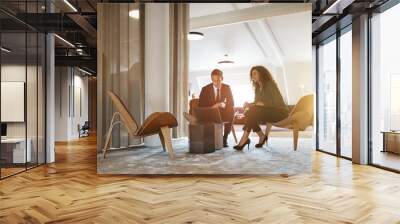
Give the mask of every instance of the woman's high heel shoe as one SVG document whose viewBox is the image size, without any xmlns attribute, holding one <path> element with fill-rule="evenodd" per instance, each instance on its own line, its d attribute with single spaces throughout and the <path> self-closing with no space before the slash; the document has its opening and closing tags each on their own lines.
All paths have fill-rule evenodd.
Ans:
<svg viewBox="0 0 400 224">
<path fill-rule="evenodd" d="M 255 144 L 255 147 L 258 148 L 262 148 L 264 144 L 265 144 L 268 139 L 268 136 L 264 136 L 264 138 L 262 142 L 260 143 Z"/>
<path fill-rule="evenodd" d="M 242 146 L 238 145 L 234 146 L 233 148 L 237 150 L 243 150 L 243 148 L 247 145 L 249 151 L 250 139 L 247 139 L 247 140 Z"/>
</svg>

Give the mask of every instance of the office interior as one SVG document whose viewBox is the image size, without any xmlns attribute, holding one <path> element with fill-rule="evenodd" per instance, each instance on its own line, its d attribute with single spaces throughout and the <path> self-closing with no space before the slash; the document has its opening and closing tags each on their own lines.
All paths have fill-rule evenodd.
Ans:
<svg viewBox="0 0 400 224">
<path fill-rule="evenodd" d="M 119 38 L 118 48 L 125 51 L 109 51 L 110 60 L 119 60 L 121 66 L 114 68 L 121 75 L 112 77 L 112 83 L 99 82 L 98 74 L 106 68 L 101 66 L 104 59 L 98 57 L 99 45 L 103 41 L 98 33 L 99 7 L 103 3 L 128 4 L 123 1 L 99 0 L 78 1 L 70 0 L 57 1 L 43 0 L 2 0 L 0 4 L 0 18 L 1 114 L 0 177 L 2 186 L 19 177 L 27 177 L 38 170 L 57 165 L 57 156 L 78 153 L 73 148 L 62 152 L 65 145 L 87 141 L 96 145 L 94 151 L 100 151 L 104 145 L 104 136 L 112 115 L 111 109 L 104 109 L 112 103 L 105 101 L 104 84 L 125 91 L 121 97 L 131 103 L 127 105 L 128 110 L 140 122 L 144 121 L 148 107 L 144 99 L 152 92 L 162 91 L 168 95 L 185 96 L 174 103 L 163 99 L 152 105 L 152 110 L 168 110 L 178 117 L 178 123 L 186 122 L 181 115 L 191 98 L 198 96 L 200 86 L 207 82 L 209 67 L 199 68 L 206 63 L 189 61 L 186 92 L 175 92 L 167 86 L 150 89 L 143 80 L 145 73 L 150 70 L 153 74 L 165 74 L 184 67 L 179 57 L 173 59 L 174 68 L 166 65 L 172 62 L 147 67 L 142 63 L 150 60 L 145 54 L 147 45 L 139 45 L 146 34 L 142 32 L 147 25 L 156 25 L 158 19 L 142 21 L 141 17 L 146 15 L 146 3 L 131 3 L 123 13 L 138 12 L 139 19 L 126 20 L 123 25 L 129 27 Z M 311 5 L 312 71 L 304 76 L 297 76 L 291 85 L 283 86 L 286 100 L 292 105 L 300 96 L 314 93 L 314 126 L 302 133 L 301 138 L 311 140 L 313 164 L 317 163 L 322 154 L 335 158 L 334 162 L 315 167 L 312 172 L 338 169 L 342 163 L 349 162 L 351 166 L 343 166 L 351 172 L 364 172 L 363 167 L 367 167 L 364 175 L 373 173 L 398 176 L 400 172 L 400 117 L 400 104 L 396 97 L 400 90 L 400 68 L 395 54 L 400 50 L 400 33 L 396 26 L 400 18 L 400 4 L 394 0 L 363 1 L 327 0 L 299 0 L 294 3 L 307 3 Z M 159 141 L 156 136 L 144 141 L 130 139 L 127 132 L 122 128 L 113 134 L 114 141 L 112 147 L 128 147 L 132 144 L 151 144 Z M 238 76 L 238 81 L 227 79 L 236 92 L 249 91 L 237 83 L 248 83 L 248 69 L 232 71 L 232 77 Z M 202 40 L 190 41 L 188 48 L 203 48 L 202 44 L 207 43 L 207 34 L 216 27 L 199 31 L 205 36 Z M 274 127 L 270 137 L 284 137 L 291 147 L 291 133 Z M 241 11 L 240 3 L 220 3 L 230 5 L 228 9 L 216 3 L 212 10 Z M 187 125 L 172 130 L 172 137 L 177 139 L 185 136 Z M 234 60 L 233 53 L 219 51 L 218 58 Z M 169 76 L 152 76 L 154 82 L 166 83 Z M 240 95 L 237 101 L 242 102 L 253 97 L 249 95 Z M 396 213 L 385 213 L 390 221 L 396 221 Z M 294 44 L 300 40 L 292 37 L 285 41 Z M 129 39 L 129 34 L 140 33 L 137 38 Z M 166 18 L 175 11 L 166 10 Z M 164 47 L 160 46 L 166 55 L 170 53 Z M 181 4 L 175 4 L 175 8 L 179 12 Z M 296 73 L 300 68 L 293 68 L 290 72 Z M 117 29 L 109 23 L 109 29 Z M 238 124 L 238 136 L 242 135 Z M 283 3 L 278 0 L 269 3 Z M 170 28 L 165 23 L 163 29 Z M 168 161 L 168 153 L 163 155 Z M 167 30 L 158 30 L 161 34 Z M 197 56 L 187 55 L 191 59 Z M 300 95 L 291 95 L 294 91 Z M 202 3 L 194 3 L 201 7 Z M 379 180 L 382 184 L 387 180 Z M 135 88 L 129 88 L 132 83 Z"/>
<path fill-rule="evenodd" d="M 233 148 L 237 143 L 232 134 L 228 134 L 228 146 L 211 153 L 192 153 L 190 133 L 196 135 L 201 131 L 189 130 L 189 122 L 184 119 L 182 114 L 196 108 L 190 108 L 191 102 L 199 99 L 200 89 L 211 82 L 211 71 L 217 68 L 223 71 L 223 83 L 230 85 L 238 116 L 245 101 L 252 102 L 254 98 L 254 91 L 251 86 L 249 73 L 252 66 L 262 65 L 270 69 L 282 93 L 287 105 L 295 105 L 302 97 L 313 94 L 311 30 L 311 5 L 299 4 L 276 4 L 274 17 L 266 4 L 236 4 L 222 3 L 215 5 L 211 3 L 174 5 L 150 4 L 142 6 L 135 4 L 109 4 L 98 5 L 98 37 L 100 41 L 98 48 L 98 86 L 102 91 L 98 99 L 101 109 L 98 118 L 101 122 L 98 127 L 98 172 L 102 174 L 254 174 L 307 173 L 311 172 L 310 153 L 313 147 L 314 130 L 311 124 L 301 131 L 297 151 L 291 145 L 293 141 L 291 129 L 273 127 L 268 149 L 260 150 L 237 151 Z M 124 125 L 113 127 L 110 149 L 106 157 L 104 150 L 106 143 L 106 136 L 115 114 L 115 105 L 109 98 L 108 91 L 112 91 L 121 98 L 137 123 L 142 125 L 151 113 L 169 111 L 176 117 L 178 126 L 172 129 L 173 160 L 169 159 L 163 150 L 158 136 L 139 139 L 132 136 Z M 197 31 L 203 38 L 199 40 L 181 38 L 188 30 Z M 233 121 L 237 140 L 242 134 L 243 123 Z M 300 42 L 295 46 L 285 35 L 290 36 L 297 35 Z M 135 12 L 146 16 L 135 18 L 129 13 Z M 258 142 L 256 136 L 252 136 L 252 142 Z M 167 22 L 162 23 L 156 22 L 160 20 Z M 314 107 L 310 103 L 310 111 Z M 263 131 L 267 128 L 262 124 Z M 219 63 L 226 61 L 231 63 Z M 169 74 L 164 71 L 170 70 Z"/>
</svg>

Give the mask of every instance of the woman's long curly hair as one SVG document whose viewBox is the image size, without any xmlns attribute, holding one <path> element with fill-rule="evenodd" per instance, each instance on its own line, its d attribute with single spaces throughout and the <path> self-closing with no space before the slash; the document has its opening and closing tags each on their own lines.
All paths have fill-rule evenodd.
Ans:
<svg viewBox="0 0 400 224">
<path fill-rule="evenodd" d="M 259 65 L 251 68 L 250 73 L 250 79 L 255 90 L 256 89 L 261 89 L 265 87 L 268 82 L 274 82 L 272 83 L 276 85 L 276 83 L 268 69 L 263 66 Z M 254 82 L 252 79 L 252 74 L 253 70 L 257 70 L 259 74 L 260 78 L 261 86 L 260 85 L 258 82 Z"/>
</svg>

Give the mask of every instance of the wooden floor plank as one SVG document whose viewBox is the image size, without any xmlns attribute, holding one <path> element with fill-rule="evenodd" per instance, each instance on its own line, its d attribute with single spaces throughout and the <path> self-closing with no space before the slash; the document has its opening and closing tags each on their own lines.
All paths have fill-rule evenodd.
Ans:
<svg viewBox="0 0 400 224">
<path fill-rule="evenodd" d="M 184 176 L 166 176 L 148 177 L 96 175 L 96 141 L 94 136 L 65 144 L 56 144 L 56 163 L 40 167 L 0 181 L 0 223 L 400 223 L 400 175 L 368 166 L 353 165 L 351 162 L 318 152 L 313 153 L 313 173 L 287 177 L 281 176 L 262 177 L 258 176 Z"/>
</svg>

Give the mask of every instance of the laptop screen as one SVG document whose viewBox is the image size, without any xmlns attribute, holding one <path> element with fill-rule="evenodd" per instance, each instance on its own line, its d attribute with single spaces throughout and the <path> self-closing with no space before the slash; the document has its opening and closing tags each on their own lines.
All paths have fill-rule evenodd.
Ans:
<svg viewBox="0 0 400 224">
<path fill-rule="evenodd" d="M 1 136 L 7 136 L 7 124 L 3 123 L 1 123 Z"/>
</svg>

